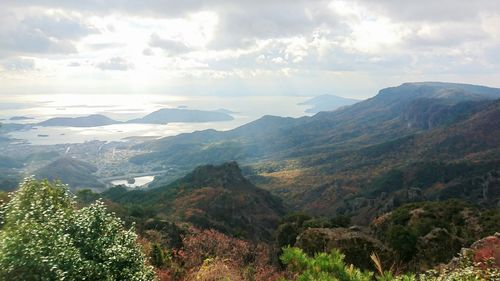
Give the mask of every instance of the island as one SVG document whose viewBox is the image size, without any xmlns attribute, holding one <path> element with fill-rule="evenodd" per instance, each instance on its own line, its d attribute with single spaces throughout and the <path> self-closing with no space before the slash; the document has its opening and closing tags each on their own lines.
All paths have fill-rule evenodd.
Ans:
<svg viewBox="0 0 500 281">
<path fill-rule="evenodd" d="M 196 122 L 210 122 L 225 121 L 229 121 L 235 119 L 227 113 L 222 112 L 218 111 L 211 111 L 197 110 L 174 108 L 163 108 L 147 115 L 141 118 L 130 120 L 126 123 L 135 123 L 158 124 L 164 124 L 172 122 L 181 122 L 185 123 Z"/>
<path fill-rule="evenodd" d="M 8 119 L 11 121 L 15 121 L 30 120 L 35 118 L 24 116 L 14 116 Z"/>
<path fill-rule="evenodd" d="M 119 121 L 117 121 L 103 115 L 97 114 L 87 116 L 79 117 L 58 117 L 49 119 L 36 124 L 36 125 L 45 127 L 54 126 L 79 127 L 94 127 L 103 126 L 122 123 Z"/>
</svg>

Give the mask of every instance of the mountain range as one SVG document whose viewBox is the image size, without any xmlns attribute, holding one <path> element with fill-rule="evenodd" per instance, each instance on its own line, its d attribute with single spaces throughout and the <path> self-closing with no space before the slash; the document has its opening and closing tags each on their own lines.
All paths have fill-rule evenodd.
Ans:
<svg viewBox="0 0 500 281">
<path fill-rule="evenodd" d="M 133 163 L 159 163 L 183 168 L 187 171 L 200 164 L 215 164 L 233 160 L 242 164 L 244 172 L 252 181 L 278 195 L 294 208 L 321 215 L 340 213 L 356 214 L 357 221 L 365 223 L 380 210 L 386 210 L 408 201 L 457 197 L 477 203 L 492 205 L 498 204 L 499 199 L 498 188 L 495 184 L 500 154 L 500 128 L 497 121 L 500 115 L 500 89 L 463 84 L 431 82 L 407 83 L 382 90 L 374 97 L 347 107 L 328 112 L 321 112 L 311 117 L 291 118 L 267 116 L 232 130 L 223 132 L 209 130 L 165 138 L 147 143 L 145 147 L 154 152 L 132 158 Z M 167 177 L 163 182 L 171 180 Z"/>
<path fill-rule="evenodd" d="M 372 254 L 376 251 L 384 265 L 400 264 L 404 271 L 419 272 L 449 261 L 461 249 L 481 238 L 496 233 L 500 220 L 500 89 L 463 84 L 431 82 L 420 82 L 383 89 L 374 97 L 354 104 L 300 118 L 266 116 L 229 131 L 204 130 L 120 147 L 133 156 L 129 167 L 168 168 L 166 173 L 155 178 L 146 189 L 129 189 L 122 186 L 105 189 L 96 176 L 96 167 L 77 159 L 60 156 L 63 151 L 55 152 L 40 150 L 18 159 L 0 155 L 0 184 L 10 191 L 13 179 L 1 175 L 14 175 L 32 160 L 41 159 L 45 166 L 34 171 L 38 178 L 60 179 L 69 184 L 82 206 L 101 198 L 110 210 L 123 218 L 126 224 L 135 224 L 142 240 L 172 250 L 172 258 L 185 268 L 183 257 L 189 246 L 206 250 L 209 254 L 194 254 L 201 264 L 217 250 L 226 253 L 236 245 L 255 245 L 255 249 L 241 258 L 260 262 L 262 256 L 255 251 L 265 244 L 274 246 L 266 250 L 276 258 L 283 245 L 298 247 L 308 254 L 340 249 L 348 262 L 365 269 L 373 269 Z M 0 199 L 5 200 L 7 194 L 0 192 Z M 237 244 L 226 244 L 238 240 Z"/>
</svg>

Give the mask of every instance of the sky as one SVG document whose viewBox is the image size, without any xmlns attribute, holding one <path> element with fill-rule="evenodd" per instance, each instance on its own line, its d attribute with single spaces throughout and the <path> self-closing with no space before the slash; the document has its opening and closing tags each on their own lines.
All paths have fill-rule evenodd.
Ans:
<svg viewBox="0 0 500 281">
<path fill-rule="evenodd" d="M 90 0 L 86 1 L 50 0 L 0 0 L 0 98 L 32 94 L 157 94 L 177 96 L 218 96 L 223 97 L 254 96 L 313 96 L 323 94 L 333 94 L 346 97 L 363 98 L 375 95 L 379 89 L 413 81 L 438 81 L 459 82 L 500 87 L 500 3 L 496 0 L 424 0 L 416 1 L 378 0 L 325 1 L 321 0 L 181 0 Z"/>
</svg>

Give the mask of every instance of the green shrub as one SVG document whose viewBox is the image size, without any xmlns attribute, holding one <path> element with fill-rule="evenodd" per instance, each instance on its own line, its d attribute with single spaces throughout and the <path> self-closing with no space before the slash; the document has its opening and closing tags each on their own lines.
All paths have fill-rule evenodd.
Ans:
<svg viewBox="0 0 500 281">
<path fill-rule="evenodd" d="M 470 257 L 460 255 L 457 264 L 453 266 L 447 266 L 440 271 L 432 270 L 426 272 L 418 275 L 412 274 L 405 274 L 397 275 L 391 271 L 384 271 L 381 265 L 382 263 L 376 255 L 372 255 L 372 259 L 377 269 L 377 274 L 369 271 L 362 271 L 351 265 L 346 265 L 343 259 L 344 257 L 339 251 L 335 250 L 329 253 L 319 253 L 312 257 L 308 256 L 300 248 L 294 248 L 288 247 L 283 249 L 283 253 L 280 258 L 283 263 L 287 265 L 289 275 L 293 276 L 292 280 L 303 281 L 370 281 L 372 280 L 381 281 L 471 281 L 500 280 L 500 269 L 494 266 L 492 260 L 486 262 L 481 264 L 475 264 Z"/>
<path fill-rule="evenodd" d="M 352 266 L 347 266 L 344 262 L 344 256 L 337 250 L 333 250 L 329 253 L 319 253 L 314 255 L 314 257 L 310 257 L 298 248 L 287 247 L 283 249 L 283 253 L 280 258 L 283 263 L 287 265 L 288 269 L 295 275 L 298 276 L 296 280 L 305 281 L 328 281 L 332 280 L 347 281 L 370 281 L 373 275 L 371 272 L 364 272 Z"/>
<path fill-rule="evenodd" d="M 20 188 L 14 195 L 11 201 L 2 207 L 1 223 L 3 227 L 0 233 L 0 280 L 126 280 L 154 280 L 155 276 L 151 267 L 145 264 L 146 259 L 136 241 L 136 235 L 132 229 L 125 230 L 121 221 L 112 214 L 108 213 L 103 203 L 99 202 L 78 210 L 75 207 L 75 201 L 68 193 L 67 187 L 58 182 L 38 181 L 28 179 L 21 184 Z"/>
</svg>

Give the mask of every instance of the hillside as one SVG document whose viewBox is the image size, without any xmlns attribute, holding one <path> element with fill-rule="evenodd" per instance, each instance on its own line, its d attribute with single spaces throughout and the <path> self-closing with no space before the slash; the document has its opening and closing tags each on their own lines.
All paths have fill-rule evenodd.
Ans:
<svg viewBox="0 0 500 281">
<path fill-rule="evenodd" d="M 14 190 L 17 186 L 20 179 L 20 177 L 18 173 L 18 169 L 22 167 L 23 165 L 22 161 L 5 156 L 0 156 L 0 191 L 10 191 Z"/>
<path fill-rule="evenodd" d="M 146 146 L 154 152 L 131 159 L 136 163 L 156 162 L 188 169 L 198 163 L 218 163 L 230 160 L 238 161 L 246 166 L 245 171 L 254 182 L 280 196 L 296 208 L 317 214 L 345 213 L 358 215 L 355 221 L 366 224 L 378 211 L 386 210 L 398 205 L 389 202 L 409 202 L 413 200 L 459 198 L 472 202 L 493 205 L 499 200 L 494 186 L 485 198 L 482 194 L 484 179 L 491 178 L 488 182 L 494 182 L 499 159 L 498 125 L 499 103 L 493 99 L 500 96 L 500 89 L 469 85 L 430 82 L 426 83 L 405 83 L 400 86 L 381 90 L 376 97 L 330 112 L 321 112 L 311 117 L 304 117 L 296 119 L 267 116 L 236 129 L 224 132 L 211 130 L 165 138 L 151 143 Z M 416 187 L 416 196 L 403 190 Z"/>
<path fill-rule="evenodd" d="M 284 213 L 284 208 L 279 200 L 268 192 L 258 188 L 241 175 L 241 171 L 236 163 L 232 162 L 218 166 L 208 165 L 199 167 L 184 177 L 168 185 L 146 191 L 142 190 L 127 191 L 122 188 L 114 188 L 101 194 L 105 197 L 124 205 L 129 209 L 143 210 L 142 214 L 152 217 L 167 217 L 175 221 L 187 221 L 198 227 L 208 229 L 212 228 L 227 234 L 254 240 L 271 240 L 273 232 L 277 225 L 280 218 Z"/>
<path fill-rule="evenodd" d="M 93 166 L 85 162 L 71 158 L 64 157 L 58 159 L 36 171 L 35 174 L 36 178 L 53 180 L 57 179 L 69 185 L 71 189 L 89 188 L 95 190 L 99 190 L 104 188 L 104 184 L 98 181 L 98 179 L 93 174 L 98 170 Z"/>
<path fill-rule="evenodd" d="M 92 127 L 103 126 L 120 123 L 120 122 L 99 114 L 95 114 L 87 116 L 79 117 L 58 117 L 49 119 L 41 122 L 35 125 L 42 126 L 56 126 L 79 127 Z"/>
<path fill-rule="evenodd" d="M 193 164 L 202 162 L 207 163 L 232 160 L 244 161 L 248 159 L 256 160 L 294 158 L 300 155 L 309 155 L 313 153 L 336 150 L 346 150 L 379 143 L 443 125 L 449 125 L 464 119 L 485 102 L 495 97 L 500 97 L 500 89 L 496 89 L 462 84 L 434 83 L 407 83 L 398 87 L 383 89 L 374 97 L 345 108 L 330 112 L 321 112 L 311 117 L 303 117 L 298 119 L 269 116 L 265 116 L 258 120 L 226 132 L 218 132 L 210 130 L 160 139 L 150 144 L 149 148 L 156 151 L 151 154 L 134 158 L 137 163 L 159 160 L 175 164 L 186 165 L 185 158 L 192 159 Z M 165 159 L 166 156 L 175 154 L 179 147 L 192 157 L 173 157 Z M 210 155 L 218 155 L 218 151 L 224 151 L 224 156 L 213 159 Z M 438 111 L 421 111 L 422 108 L 436 107 Z"/>
<path fill-rule="evenodd" d="M 138 123 L 159 124 L 163 124 L 171 122 L 207 122 L 224 121 L 228 121 L 233 120 L 233 117 L 227 113 L 219 111 L 213 111 L 193 110 L 189 109 L 169 108 L 164 108 L 151 113 L 141 118 L 135 119 L 128 121 L 128 123 Z"/>
<path fill-rule="evenodd" d="M 348 106 L 360 101 L 355 99 L 346 98 L 333 95 L 322 95 L 310 99 L 298 104 L 301 105 L 305 105 L 312 106 L 304 111 L 307 113 L 317 113 L 321 111 L 332 111 L 344 106 Z"/>
<path fill-rule="evenodd" d="M 303 209 L 322 209 L 322 211 L 356 213 L 361 214 L 359 218 L 369 218 L 373 214 L 396 207 L 406 202 L 429 200 L 442 200 L 452 198 L 461 198 L 471 202 L 488 206 L 495 206 L 500 201 L 500 190 L 498 186 L 500 179 L 499 167 L 500 145 L 498 141 L 500 137 L 500 128 L 495 121 L 500 115 L 500 101 L 494 101 L 466 119 L 453 125 L 411 135 L 379 144 L 345 152 L 334 152 L 302 158 L 302 163 L 308 167 L 315 167 L 314 170 L 332 174 L 330 178 L 317 187 L 308 189 L 296 196 L 301 199 Z"/>
</svg>

